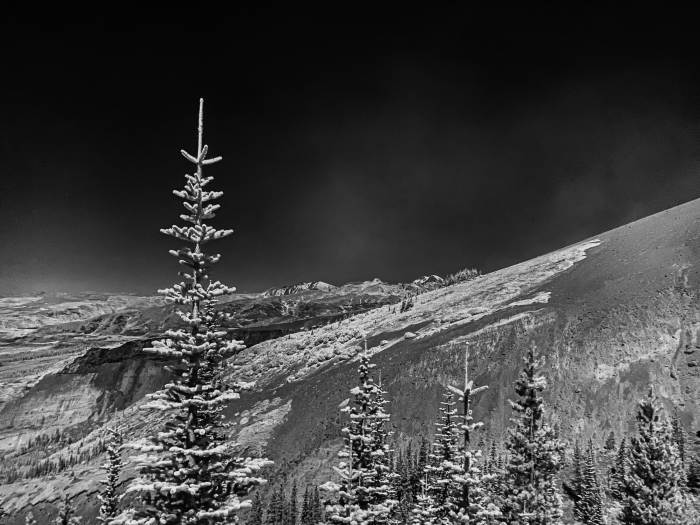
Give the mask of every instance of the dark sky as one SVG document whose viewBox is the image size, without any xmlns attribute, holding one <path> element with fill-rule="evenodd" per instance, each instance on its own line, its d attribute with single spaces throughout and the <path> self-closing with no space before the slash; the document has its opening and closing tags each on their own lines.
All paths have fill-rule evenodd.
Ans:
<svg viewBox="0 0 700 525">
<path fill-rule="evenodd" d="M 215 275 L 245 292 L 308 279 L 339 283 L 376 277 L 391 281 L 409 280 L 426 273 L 446 273 L 468 266 L 488 271 L 509 265 L 700 196 L 699 57 L 692 51 L 697 38 L 691 13 L 533 9 L 487 11 L 470 8 L 403 12 L 345 6 L 347 11 L 243 11 L 225 16 L 212 9 L 150 14 L 125 12 L 91 17 L 6 15 L 0 28 L 3 57 L 0 90 L 0 247 L 0 295 L 43 290 L 87 290 L 152 292 L 176 279 L 177 263 L 166 251 L 179 245 L 158 232 L 177 220 L 181 205 L 170 192 L 180 185 L 189 166 L 177 153 L 182 146 L 194 150 L 197 98 L 206 97 L 205 143 L 225 160 L 208 171 L 225 193 L 216 225 L 235 228 L 235 235 L 210 246 L 224 255 Z"/>
</svg>

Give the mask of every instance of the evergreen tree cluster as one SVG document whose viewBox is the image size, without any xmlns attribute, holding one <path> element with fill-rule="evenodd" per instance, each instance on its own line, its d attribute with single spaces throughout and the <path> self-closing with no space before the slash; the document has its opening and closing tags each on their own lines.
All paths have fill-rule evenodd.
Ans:
<svg viewBox="0 0 700 525">
<path fill-rule="evenodd" d="M 545 421 L 545 409 L 542 395 L 547 382 L 540 372 L 542 363 L 533 347 L 527 353 L 524 366 L 514 385 L 517 398 L 510 402 L 513 412 L 512 424 L 501 448 L 493 439 L 487 453 L 483 454 L 484 440 L 474 447 L 471 440 L 481 424 L 472 418 L 472 396 L 486 387 L 475 388 L 468 376 L 468 352 L 464 388 L 449 387 L 440 404 L 433 442 L 422 437 L 416 451 L 413 441 L 394 452 L 389 475 L 390 489 L 382 494 L 391 505 L 384 505 L 382 513 L 358 512 L 358 493 L 366 493 L 372 484 L 364 486 L 362 473 L 373 468 L 371 455 L 366 455 L 363 448 L 374 441 L 376 431 L 362 433 L 356 423 L 371 421 L 368 398 L 357 394 L 367 391 L 369 361 L 363 356 L 360 369 L 360 386 L 352 390 L 356 397 L 356 406 L 350 410 L 352 430 L 345 429 L 346 445 L 340 457 L 354 459 L 352 463 L 343 461 L 338 469 L 342 484 L 326 483 L 321 487 L 337 494 L 335 501 L 328 507 L 330 521 L 337 523 L 408 523 L 419 525 L 473 524 L 546 525 L 564 523 L 561 471 L 565 462 L 565 445 Z M 647 400 L 640 404 L 638 435 L 629 440 L 623 436 L 618 446 L 613 432 L 606 437 L 603 450 L 615 455 L 609 478 L 609 493 L 602 486 L 594 441 L 589 440 L 584 451 L 576 442 L 573 457 L 573 478 L 566 487 L 573 504 L 574 517 L 577 523 L 595 525 L 617 522 L 624 524 L 690 525 L 698 522 L 689 497 L 681 456 L 679 422 L 659 424 L 658 409 L 649 409 L 656 402 Z M 386 426 L 379 426 L 384 435 L 378 442 L 387 442 Z M 382 412 L 381 420 L 385 421 L 389 415 Z M 459 408 L 455 395 L 463 403 Z M 617 499 L 618 506 L 611 505 Z"/>
<path fill-rule="evenodd" d="M 409 441 L 406 447 L 396 447 L 393 456 L 392 480 L 393 492 L 397 501 L 397 505 L 395 509 L 395 519 L 403 523 L 408 523 L 418 496 L 421 495 L 425 468 L 427 467 L 431 446 L 430 442 L 423 435 L 414 450 L 414 443 Z"/>
<path fill-rule="evenodd" d="M 400 305 L 399 313 L 403 313 L 413 308 L 415 300 L 414 294 L 406 294 L 402 299 Z"/>
<path fill-rule="evenodd" d="M 315 486 L 306 486 L 301 504 L 299 500 L 296 482 L 292 484 L 291 492 L 287 493 L 286 484 L 283 482 L 270 494 L 266 505 L 258 491 L 254 499 L 250 515 L 248 525 L 314 525 L 324 521 L 324 509 L 321 500 L 319 488 Z"/>
</svg>

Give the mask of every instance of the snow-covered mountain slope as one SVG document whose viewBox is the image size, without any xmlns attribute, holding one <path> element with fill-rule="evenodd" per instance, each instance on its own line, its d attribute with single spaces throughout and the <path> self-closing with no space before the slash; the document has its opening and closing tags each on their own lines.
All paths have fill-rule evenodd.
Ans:
<svg viewBox="0 0 700 525">
<path fill-rule="evenodd" d="M 265 450 L 283 473 L 297 478 L 300 484 L 320 482 L 333 475 L 328 466 L 338 445 L 342 420 L 337 411 L 355 380 L 356 358 L 365 337 L 389 398 L 393 426 L 398 440 L 431 433 L 439 398 L 447 384 L 459 382 L 465 344 L 471 345 L 473 375 L 478 383 L 490 386 L 475 408 L 475 415 L 485 420 L 484 437 L 500 438 L 511 414 L 507 402 L 526 347 L 533 343 L 540 347 L 550 385 L 547 395 L 551 419 L 563 437 L 592 438 L 599 443 L 611 430 L 621 436 L 631 428 L 634 405 L 652 382 L 669 408 L 676 408 L 686 431 L 695 433 L 700 426 L 700 370 L 698 366 L 700 318 L 698 298 L 700 259 L 700 199 L 627 225 L 573 245 L 462 284 L 427 292 L 417 297 L 414 308 L 401 314 L 386 306 L 310 332 L 292 334 L 254 346 L 240 356 L 242 375 L 257 382 L 257 392 L 246 400 L 250 407 L 274 400 L 287 411 L 284 421 L 273 430 Z"/>
<path fill-rule="evenodd" d="M 526 347 L 536 343 L 545 359 L 544 369 L 550 384 L 547 394 L 550 419 L 564 437 L 592 438 L 599 443 L 612 429 L 618 436 L 630 429 L 634 404 L 652 382 L 668 407 L 675 407 L 687 432 L 696 432 L 700 426 L 700 305 L 698 301 L 700 258 L 700 200 L 696 200 L 531 260 L 458 284 L 418 294 L 411 309 L 402 313 L 394 306 L 403 288 L 376 280 L 340 287 L 331 293 L 304 292 L 279 303 L 280 297 L 233 307 L 248 326 L 268 326 L 285 317 L 284 307 L 292 311 L 341 312 L 345 315 L 322 316 L 326 322 L 276 333 L 280 336 L 253 344 L 239 356 L 236 374 L 256 383 L 255 389 L 229 408 L 228 415 L 235 424 L 234 437 L 250 452 L 265 454 L 277 463 L 269 475 L 293 477 L 301 486 L 331 479 L 343 421 L 338 411 L 355 380 L 356 358 L 366 340 L 388 395 L 393 429 L 398 440 L 432 432 L 439 398 L 446 385 L 461 379 L 464 347 L 470 343 L 473 375 L 477 383 L 490 385 L 475 407 L 475 415 L 485 421 L 483 437 L 499 439 L 510 416 L 507 402 Z M 139 400 L 157 367 L 152 363 L 136 370 L 95 356 L 81 358 L 45 380 L 58 381 L 64 393 L 86 388 L 84 396 L 98 396 L 95 385 L 101 383 L 103 399 L 129 398 L 116 423 L 108 409 L 84 408 L 73 395 L 73 415 L 61 415 L 77 440 L 58 446 L 52 454 L 88 450 L 96 441 L 102 425 L 115 424 L 126 430 L 131 439 L 139 439 L 156 426 L 158 421 L 138 410 Z M 15 480 L 0 487 L 0 501 L 19 518 L 28 505 L 53 509 L 46 486 L 59 485 L 91 509 L 99 458 L 89 458 L 71 470 L 48 477 Z M 12 404 L 16 414 L 35 405 L 41 382 Z M 309 293 L 314 297 L 309 303 L 300 299 Z M 12 460 L 20 464 L 24 455 L 15 455 Z M 15 431 L 5 428 L 5 438 Z M 113 381 L 94 379 L 115 376 Z M 254 321 L 264 313 L 265 322 Z"/>
</svg>

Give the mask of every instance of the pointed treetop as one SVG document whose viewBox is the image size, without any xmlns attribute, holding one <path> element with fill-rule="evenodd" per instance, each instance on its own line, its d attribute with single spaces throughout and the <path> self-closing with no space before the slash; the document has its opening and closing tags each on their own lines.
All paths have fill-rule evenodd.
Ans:
<svg viewBox="0 0 700 525">
<path fill-rule="evenodd" d="M 484 385 L 479 387 L 474 388 L 473 381 L 469 380 L 469 347 L 470 343 L 468 341 L 465 346 L 464 382 L 463 389 L 449 385 L 447 388 L 462 398 L 467 394 L 474 395 L 488 388 L 488 385 Z"/>
<path fill-rule="evenodd" d="M 212 164 L 222 160 L 221 155 L 210 159 L 206 159 L 206 155 L 208 151 L 208 146 L 203 143 L 204 115 L 204 99 L 200 97 L 199 101 L 198 124 L 197 135 L 198 135 L 196 156 L 189 154 L 186 150 L 182 149 L 181 154 L 189 161 L 199 166 Z"/>
<path fill-rule="evenodd" d="M 198 157 L 201 152 L 203 144 L 203 132 L 204 110 L 203 112 L 204 99 L 200 97 L 199 104 L 198 127 L 198 144 L 197 149 Z"/>
</svg>

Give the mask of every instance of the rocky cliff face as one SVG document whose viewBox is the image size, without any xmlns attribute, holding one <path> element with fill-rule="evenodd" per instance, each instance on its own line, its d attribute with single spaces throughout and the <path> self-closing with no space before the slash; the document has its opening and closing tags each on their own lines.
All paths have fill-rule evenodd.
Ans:
<svg viewBox="0 0 700 525">
<path fill-rule="evenodd" d="M 0 412 L 0 449 L 11 450 L 39 435 L 69 431 L 76 427 L 90 428 L 109 421 L 112 416 L 162 386 L 171 375 L 163 366 L 173 363 L 158 356 L 143 352 L 143 348 L 148 345 L 148 341 L 134 341 L 112 348 L 96 348 L 88 350 L 81 358 L 72 362 L 57 372 L 45 375 L 24 395 L 8 403 Z"/>
<path fill-rule="evenodd" d="M 251 453 L 265 454 L 276 462 L 269 476 L 291 476 L 301 485 L 330 480 L 343 421 L 338 411 L 355 379 L 356 359 L 365 338 L 386 389 L 396 437 L 401 441 L 432 432 L 438 400 L 446 385 L 460 381 L 464 346 L 470 343 L 472 374 L 478 384 L 490 385 L 475 407 L 475 415 L 486 422 L 482 437 L 498 439 L 507 425 L 512 385 L 527 346 L 535 343 L 544 357 L 548 382 L 548 416 L 564 438 L 591 438 L 599 444 L 611 429 L 619 436 L 629 429 L 636 400 L 653 384 L 669 409 L 676 408 L 687 433 L 700 428 L 700 303 L 700 201 L 694 201 L 548 254 L 463 283 L 421 293 L 409 311 L 396 312 L 396 291 L 383 295 L 390 286 L 378 281 L 342 287 L 310 303 L 295 299 L 281 304 L 270 298 L 252 305 L 232 305 L 248 329 L 273 325 L 292 310 L 299 326 L 250 346 L 237 358 L 236 377 L 257 382 L 255 389 L 229 408 L 228 416 L 235 425 L 232 437 Z M 10 418 L 25 428 L 39 416 L 38 406 L 46 405 L 45 425 L 59 426 L 80 421 L 94 421 L 78 441 L 62 447 L 90 447 L 114 408 L 124 408 L 116 423 L 135 440 L 157 427 L 157 422 L 138 411 L 139 397 L 166 378 L 157 374 L 161 363 L 132 365 L 133 358 L 110 361 L 110 351 L 96 350 L 45 378 L 0 413 L 0 421 Z M 52 505 L 46 485 L 62 486 L 90 509 L 98 457 L 73 468 L 74 480 L 65 472 L 35 483 L 24 478 L 0 487 L 0 498 L 19 519 L 29 505 Z M 307 310 L 321 314 L 311 330 L 296 314 Z M 265 323 L 253 318 L 265 311 Z M 11 460 L 21 463 L 23 455 L 14 455 Z"/>
</svg>

